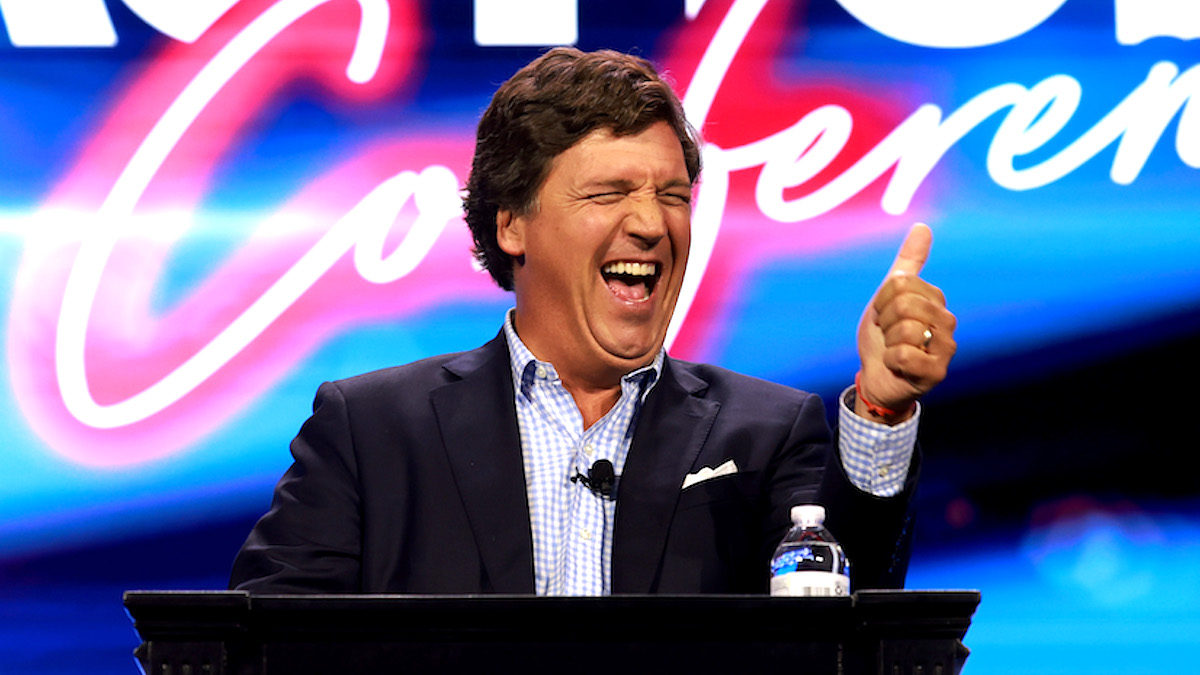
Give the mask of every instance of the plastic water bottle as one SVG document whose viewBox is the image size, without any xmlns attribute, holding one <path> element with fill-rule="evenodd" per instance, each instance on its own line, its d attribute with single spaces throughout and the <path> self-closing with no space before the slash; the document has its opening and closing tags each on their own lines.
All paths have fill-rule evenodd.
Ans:
<svg viewBox="0 0 1200 675">
<path fill-rule="evenodd" d="M 814 504 L 795 505 L 790 513 L 793 526 L 778 546 L 771 561 L 770 595 L 775 596 L 811 596 L 844 597 L 849 595 L 850 586 L 849 573 L 849 562 L 840 546 L 824 526 L 826 512 L 823 506 Z"/>
</svg>

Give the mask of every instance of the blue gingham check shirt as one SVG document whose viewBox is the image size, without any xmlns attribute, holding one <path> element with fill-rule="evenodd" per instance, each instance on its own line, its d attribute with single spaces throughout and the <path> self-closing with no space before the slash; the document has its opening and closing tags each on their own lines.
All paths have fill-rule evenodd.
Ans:
<svg viewBox="0 0 1200 675">
<path fill-rule="evenodd" d="M 661 350 L 652 363 L 622 377 L 620 399 L 606 415 L 588 429 L 584 429 L 582 416 L 551 363 L 538 361 L 515 333 L 511 309 L 504 327 L 510 355 L 532 533 L 536 594 L 597 596 L 610 594 L 612 538 L 616 501 L 602 498 L 582 483 L 569 480 L 578 473 L 585 475 L 597 459 L 611 460 L 617 476 L 621 476 L 641 406 L 659 380 L 665 356 Z M 902 490 L 914 449 L 918 416 L 892 428 L 856 416 L 852 410 L 852 387 L 839 398 L 840 449 L 848 477 L 858 488 L 879 496 L 893 496 Z"/>
</svg>

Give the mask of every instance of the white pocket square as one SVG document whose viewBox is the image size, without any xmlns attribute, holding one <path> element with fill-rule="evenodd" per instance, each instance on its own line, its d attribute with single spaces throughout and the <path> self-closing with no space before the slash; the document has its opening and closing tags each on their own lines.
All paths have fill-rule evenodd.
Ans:
<svg viewBox="0 0 1200 675">
<path fill-rule="evenodd" d="M 681 489 L 685 489 L 691 486 L 704 481 L 723 476 L 735 474 L 738 470 L 736 463 L 731 459 L 714 468 L 706 466 L 695 472 L 687 475 L 684 480 Z"/>
</svg>

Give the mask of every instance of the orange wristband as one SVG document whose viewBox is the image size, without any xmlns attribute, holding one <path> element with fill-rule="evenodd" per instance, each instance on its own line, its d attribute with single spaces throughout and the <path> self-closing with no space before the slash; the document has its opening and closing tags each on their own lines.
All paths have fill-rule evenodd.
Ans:
<svg viewBox="0 0 1200 675">
<path fill-rule="evenodd" d="M 862 402 L 867 409 L 873 414 L 880 417 L 896 417 L 902 414 L 895 411 L 872 403 L 864 397 L 860 387 L 861 371 L 855 374 L 855 389 L 857 400 Z"/>
</svg>

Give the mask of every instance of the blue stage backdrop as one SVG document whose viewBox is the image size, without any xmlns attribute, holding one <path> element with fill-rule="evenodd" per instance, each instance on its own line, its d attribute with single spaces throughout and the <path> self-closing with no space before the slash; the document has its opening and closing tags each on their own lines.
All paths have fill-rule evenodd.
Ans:
<svg viewBox="0 0 1200 675">
<path fill-rule="evenodd" d="M 0 459 L 0 672 L 75 672 L 82 658 L 102 672 L 131 672 L 134 637 L 120 607 L 119 588 L 220 587 L 235 548 L 290 459 L 286 450 L 321 381 L 478 345 L 493 336 L 512 300 L 473 265 L 460 204 L 478 117 L 498 83 L 552 44 L 633 51 L 653 60 L 676 85 L 703 136 L 705 171 L 694 207 L 691 264 L 670 336 L 670 353 L 834 396 L 855 373 L 854 326 L 911 222 L 928 222 L 936 240 L 924 276 L 944 289 L 961 325 L 951 379 L 927 402 L 922 527 L 909 587 L 982 589 L 985 597 L 970 635 L 970 673 L 1195 673 L 1200 636 L 1200 488 L 1191 465 L 1200 321 L 1200 8 L 1188 0 L 671 0 L 210 0 L 204 3 L 139 0 L 0 1 L 0 273 Z"/>
</svg>

